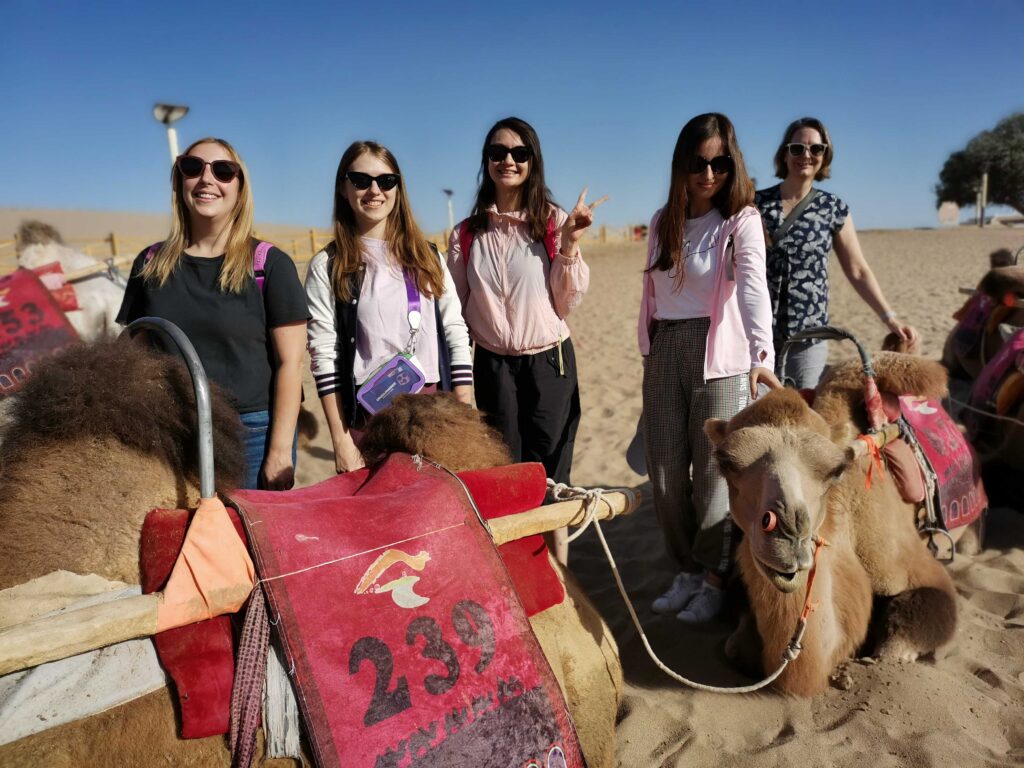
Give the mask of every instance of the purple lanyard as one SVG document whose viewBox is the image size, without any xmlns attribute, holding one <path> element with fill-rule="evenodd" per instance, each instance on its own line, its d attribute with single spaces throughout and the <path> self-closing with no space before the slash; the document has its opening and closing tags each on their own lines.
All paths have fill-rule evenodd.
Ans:
<svg viewBox="0 0 1024 768">
<path fill-rule="evenodd" d="M 406 288 L 407 298 L 407 318 L 410 328 L 410 339 L 405 350 L 411 354 L 415 349 L 416 336 L 420 327 L 421 315 L 421 299 L 419 291 L 409 269 L 403 266 L 403 275 Z"/>
</svg>

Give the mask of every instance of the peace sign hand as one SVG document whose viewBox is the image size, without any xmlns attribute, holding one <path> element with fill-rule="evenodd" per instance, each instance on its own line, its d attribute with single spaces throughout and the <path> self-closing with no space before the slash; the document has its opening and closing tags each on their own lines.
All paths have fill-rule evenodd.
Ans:
<svg viewBox="0 0 1024 768">
<path fill-rule="evenodd" d="M 586 231 L 593 223 L 595 209 L 609 199 L 607 195 L 600 198 L 589 205 L 585 202 L 588 190 L 584 188 L 581 193 L 574 208 L 569 214 L 563 225 L 561 234 L 562 252 L 568 256 L 576 255 L 578 242 Z"/>
</svg>

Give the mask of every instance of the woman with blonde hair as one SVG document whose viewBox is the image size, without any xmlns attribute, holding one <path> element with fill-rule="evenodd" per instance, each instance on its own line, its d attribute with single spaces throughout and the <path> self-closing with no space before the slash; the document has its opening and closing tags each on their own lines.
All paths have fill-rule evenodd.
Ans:
<svg viewBox="0 0 1024 768">
<path fill-rule="evenodd" d="M 472 403 L 472 365 L 467 332 L 456 291 L 446 265 L 415 222 L 398 162 L 387 148 L 373 141 L 356 141 L 345 150 L 337 169 L 334 198 L 334 240 L 313 258 L 304 284 L 312 319 L 309 325 L 308 342 L 313 374 L 331 434 L 337 472 L 353 470 L 364 464 L 357 445 L 358 434 L 370 414 L 387 404 L 392 382 L 415 392 L 452 391 L 463 403 Z"/>
<path fill-rule="evenodd" d="M 681 130 L 673 153 L 668 200 L 651 220 L 647 264 L 638 329 L 640 351 L 644 357 L 643 408 L 646 459 L 653 490 L 654 504 L 668 552 L 679 572 L 668 591 L 653 602 L 654 612 L 675 613 L 682 622 L 703 622 L 715 617 L 724 606 L 723 583 L 732 571 L 735 537 L 729 511 L 728 488 L 716 465 L 703 426 L 708 418 L 730 419 L 757 396 L 759 386 L 780 386 L 772 371 L 774 363 L 761 220 L 752 204 L 754 191 L 730 120 L 720 113 L 709 113 L 692 118 Z"/>
<path fill-rule="evenodd" d="M 117 322 L 125 324 L 144 316 L 165 318 L 183 330 L 194 346 L 209 378 L 229 391 L 244 425 L 247 469 L 243 488 L 289 489 L 294 483 L 295 431 L 301 396 L 302 359 L 308 310 L 293 261 L 283 252 L 253 238 L 253 200 L 248 171 L 235 149 L 224 139 L 206 138 L 194 142 L 175 161 L 171 175 L 172 223 L 168 239 L 141 252 L 135 260 Z"/>
</svg>

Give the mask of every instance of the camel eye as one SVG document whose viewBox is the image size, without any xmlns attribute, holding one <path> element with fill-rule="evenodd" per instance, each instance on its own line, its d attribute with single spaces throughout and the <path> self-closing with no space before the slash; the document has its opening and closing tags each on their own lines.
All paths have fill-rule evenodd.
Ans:
<svg viewBox="0 0 1024 768">
<path fill-rule="evenodd" d="M 777 526 L 777 515 L 771 510 L 765 512 L 761 521 L 761 525 L 764 532 L 772 532 Z"/>
</svg>

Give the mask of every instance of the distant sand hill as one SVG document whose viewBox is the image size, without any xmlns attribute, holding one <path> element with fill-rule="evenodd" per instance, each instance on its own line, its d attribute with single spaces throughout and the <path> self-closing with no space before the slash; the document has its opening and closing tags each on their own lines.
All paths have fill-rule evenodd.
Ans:
<svg viewBox="0 0 1024 768">
<path fill-rule="evenodd" d="M 14 268 L 15 260 L 13 242 L 15 233 L 23 220 L 36 219 L 56 227 L 66 242 L 93 255 L 111 256 L 109 237 L 114 232 L 117 237 L 119 254 L 135 254 L 145 246 L 166 237 L 169 227 L 169 214 L 126 212 L 28 208 L 0 208 L 0 274 Z M 256 232 L 260 237 L 275 243 L 285 250 L 294 253 L 297 259 L 304 260 L 310 257 L 310 228 L 296 225 L 257 223 Z M 331 238 L 327 229 L 317 229 L 316 241 L 320 247 Z"/>
</svg>

